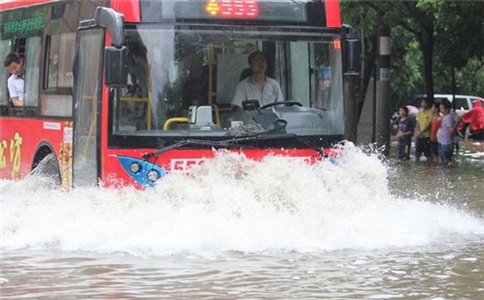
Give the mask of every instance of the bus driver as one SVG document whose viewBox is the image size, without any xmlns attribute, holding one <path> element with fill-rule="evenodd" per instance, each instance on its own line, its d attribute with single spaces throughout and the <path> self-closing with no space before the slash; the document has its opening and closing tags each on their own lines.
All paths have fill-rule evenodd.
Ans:
<svg viewBox="0 0 484 300">
<path fill-rule="evenodd" d="M 255 51 L 250 54 L 248 58 L 248 63 L 251 70 L 252 74 L 238 83 L 232 102 L 232 107 L 233 111 L 242 111 L 242 102 L 246 100 L 258 100 L 261 106 L 278 101 L 284 101 L 281 89 L 277 81 L 266 76 L 267 66 L 267 62 L 264 54 L 260 51 Z"/>
<path fill-rule="evenodd" d="M 13 107 L 20 107 L 24 105 L 25 94 L 24 93 L 24 88 L 25 84 L 23 76 L 24 63 L 22 58 L 18 54 L 14 53 L 9 53 L 6 57 L 4 61 L 4 66 L 7 68 L 8 72 L 12 74 L 8 80 L 8 89 L 12 103 Z"/>
</svg>

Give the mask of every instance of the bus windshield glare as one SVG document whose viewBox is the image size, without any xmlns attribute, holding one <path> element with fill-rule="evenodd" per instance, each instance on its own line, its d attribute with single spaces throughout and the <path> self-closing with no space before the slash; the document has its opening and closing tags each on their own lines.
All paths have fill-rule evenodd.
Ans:
<svg viewBox="0 0 484 300">
<path fill-rule="evenodd" d="M 140 25 L 126 29 L 126 45 L 128 49 L 128 85 L 112 95 L 112 131 L 113 135 L 134 136 L 199 137 L 228 137 L 261 134 L 278 134 L 285 133 L 305 136 L 342 135 L 344 130 L 341 53 L 337 37 L 314 32 L 300 32 L 250 31 L 222 29 L 186 29 L 169 26 Z M 282 92 L 283 104 L 266 107 L 256 99 L 246 95 L 244 110 L 233 111 L 233 98 L 239 83 L 252 75 L 248 62 L 249 53 L 260 51 L 265 55 L 267 81 L 277 82 Z M 265 93 L 265 85 L 261 90 L 261 94 Z"/>
</svg>

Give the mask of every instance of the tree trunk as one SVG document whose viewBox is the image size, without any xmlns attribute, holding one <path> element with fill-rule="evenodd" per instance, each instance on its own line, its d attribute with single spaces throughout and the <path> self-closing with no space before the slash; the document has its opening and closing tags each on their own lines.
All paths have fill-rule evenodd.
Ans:
<svg viewBox="0 0 484 300">
<path fill-rule="evenodd" d="M 368 91 L 370 79 L 371 79 L 375 69 L 375 63 L 377 56 L 377 49 L 376 45 L 377 43 L 377 39 L 376 35 L 371 37 L 371 41 L 374 41 L 374 46 L 370 48 L 370 51 L 366 52 L 365 55 L 364 67 L 364 71 L 362 75 L 362 97 L 361 102 L 358 103 L 358 118 L 360 117 L 363 109 L 364 103 L 364 99 L 366 99 L 366 94 Z"/>
<path fill-rule="evenodd" d="M 418 39 L 421 51 L 422 51 L 424 63 L 424 79 L 427 98 L 432 102 L 434 101 L 434 96 L 433 73 L 433 50 L 434 38 L 433 34 L 434 30 L 433 25 L 424 27 L 422 32 L 417 35 L 417 40 Z"/>
<path fill-rule="evenodd" d="M 383 147 L 383 154 L 388 157 L 390 149 L 390 106 L 391 86 L 390 82 L 391 56 L 391 28 L 383 18 L 377 18 L 377 36 L 378 40 L 377 47 L 376 74 L 376 111 L 375 125 L 376 127 L 375 137 L 377 147 Z"/>
</svg>

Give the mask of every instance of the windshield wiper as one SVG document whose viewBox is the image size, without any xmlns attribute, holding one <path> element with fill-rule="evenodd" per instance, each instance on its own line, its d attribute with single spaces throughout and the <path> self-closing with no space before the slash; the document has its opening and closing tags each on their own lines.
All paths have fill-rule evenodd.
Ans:
<svg viewBox="0 0 484 300">
<path fill-rule="evenodd" d="M 228 139 L 219 141 L 203 140 L 191 139 L 183 140 L 174 144 L 159 149 L 153 152 L 144 154 L 142 158 L 146 160 L 152 157 L 156 157 L 165 152 L 172 150 L 181 148 L 188 145 L 193 145 L 219 147 L 223 147 L 227 148 L 232 147 L 238 147 L 242 143 L 256 141 L 262 141 L 286 138 L 290 137 L 295 139 L 299 141 L 317 152 L 323 157 L 327 156 L 321 148 L 315 146 L 310 142 L 306 139 L 302 138 L 295 134 L 280 134 L 266 135 L 260 134 L 258 135 Z"/>
<path fill-rule="evenodd" d="M 174 144 L 159 149 L 153 152 L 144 154 L 143 157 L 145 160 L 149 158 L 158 156 L 163 153 L 172 150 L 181 148 L 188 145 L 194 145 L 218 147 L 227 147 L 234 146 L 231 144 L 235 142 L 240 139 L 235 139 L 216 141 L 204 140 L 190 139 L 186 139 L 188 140 L 183 140 Z"/>
</svg>

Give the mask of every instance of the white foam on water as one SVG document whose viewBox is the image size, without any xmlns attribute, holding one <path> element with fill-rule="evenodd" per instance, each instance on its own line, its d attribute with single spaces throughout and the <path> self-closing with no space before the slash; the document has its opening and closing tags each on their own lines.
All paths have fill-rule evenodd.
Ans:
<svg viewBox="0 0 484 300">
<path fill-rule="evenodd" d="M 1 247 L 10 250 L 26 248 L 55 249 L 66 251 L 91 251 L 103 253 L 128 253 L 134 255 L 165 255 L 191 253 L 203 255 L 233 251 L 251 252 L 312 251 L 328 251 L 340 249 L 371 249 L 427 245 L 447 240 L 484 235 L 484 221 L 470 213 L 445 204 L 437 204 L 418 199 L 402 199 L 391 195 L 388 188 L 387 168 L 374 154 L 368 155 L 348 143 L 337 163 L 326 161 L 310 166 L 300 160 L 282 157 L 271 156 L 258 163 L 241 155 L 221 152 L 214 159 L 194 168 L 190 175 L 170 174 L 158 183 L 156 187 L 141 191 L 133 189 L 78 188 L 68 192 L 51 188 L 45 179 L 35 176 L 19 181 L 2 181 Z"/>
</svg>

